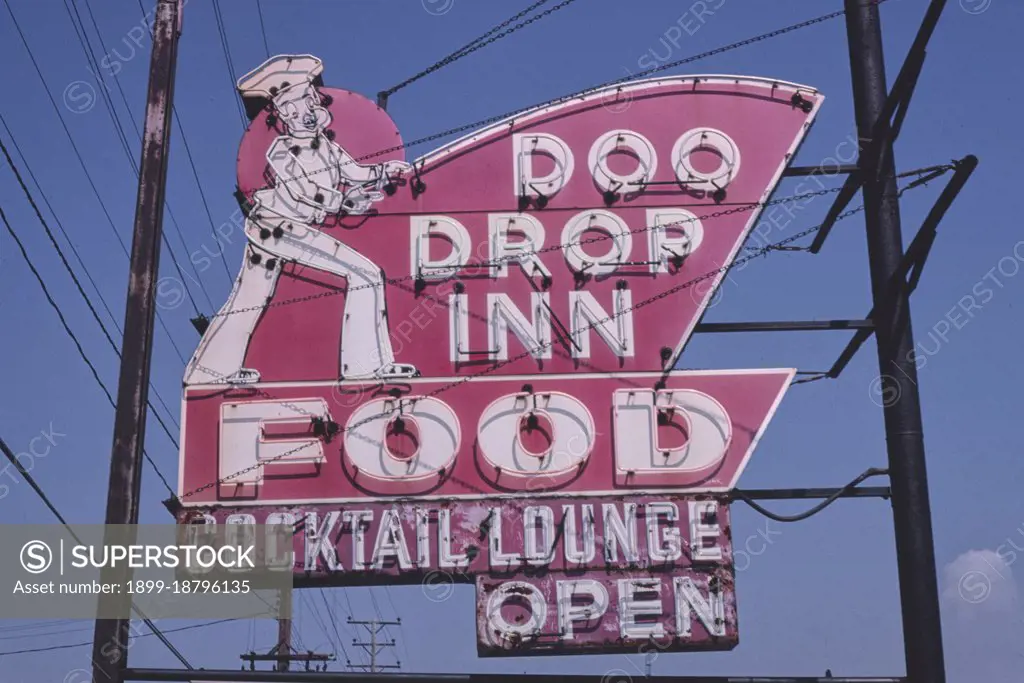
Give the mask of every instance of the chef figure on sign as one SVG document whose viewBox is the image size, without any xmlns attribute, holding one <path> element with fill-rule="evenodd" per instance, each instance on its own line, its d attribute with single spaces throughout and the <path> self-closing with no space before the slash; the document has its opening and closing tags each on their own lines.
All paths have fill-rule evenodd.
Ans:
<svg viewBox="0 0 1024 683">
<path fill-rule="evenodd" d="M 284 263 L 293 262 L 347 278 L 340 348 L 341 379 L 409 378 L 419 374 L 414 366 L 396 363 L 387 325 L 383 271 L 360 253 L 317 228 L 329 214 L 364 214 L 374 202 L 384 198 L 383 185 L 412 166 L 400 160 L 361 166 L 325 132 L 332 119 L 313 83 L 323 70 L 322 62 L 313 56 L 281 56 L 272 58 L 239 80 L 238 89 L 242 97 L 269 100 L 276 116 L 286 129 L 271 145 L 266 157 L 274 176 L 274 186 L 256 192 L 244 226 L 249 244 L 240 274 L 224 307 L 209 325 L 185 373 L 185 384 L 246 384 L 260 381 L 259 369 L 242 367 L 252 333 L 274 291 Z"/>
</svg>

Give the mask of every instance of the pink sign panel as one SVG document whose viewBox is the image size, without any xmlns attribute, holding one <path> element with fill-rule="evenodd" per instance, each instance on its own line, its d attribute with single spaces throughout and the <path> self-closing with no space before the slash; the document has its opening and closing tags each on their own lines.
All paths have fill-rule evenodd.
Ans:
<svg viewBox="0 0 1024 683">
<path fill-rule="evenodd" d="M 188 512 L 185 519 L 213 531 L 219 525 L 242 524 L 294 528 L 292 565 L 297 585 L 417 582 L 428 584 L 470 582 L 477 576 L 536 577 L 550 572 L 579 574 L 584 571 L 605 571 L 622 568 L 672 573 L 697 566 L 732 564 L 728 507 L 714 498 L 640 495 L 624 497 L 455 500 L 382 503 L 377 501 L 344 505 L 317 505 L 246 508 L 216 508 L 204 513 Z"/>
<path fill-rule="evenodd" d="M 179 481 L 187 504 L 282 505 L 417 498 L 426 500 L 469 499 L 694 491 L 719 492 L 731 490 L 792 378 L 794 370 L 755 370 L 550 376 L 526 378 L 487 377 L 475 381 L 414 379 L 398 384 L 267 383 L 257 388 L 191 388 L 186 391 L 184 449 L 198 456 L 184 459 Z"/>
<path fill-rule="evenodd" d="M 732 650 L 738 642 L 734 571 L 731 565 L 710 564 L 667 572 L 589 572 L 581 574 L 551 574 L 541 577 L 481 577 L 477 579 L 477 640 L 479 656 L 554 655 L 622 652 L 635 654 L 653 651 Z"/>
<path fill-rule="evenodd" d="M 281 568 L 306 585 L 409 582 L 439 575 L 478 585 L 480 654 L 602 650 L 631 647 L 640 639 L 674 649 L 727 649 L 737 642 L 726 493 L 734 487 L 793 377 L 793 369 L 674 371 L 688 339 L 814 120 L 824 98 L 815 89 L 771 79 L 730 76 L 668 77 L 622 84 L 519 113 L 412 159 L 388 113 L 360 94 L 325 85 L 323 62 L 310 54 L 271 57 L 237 82 L 251 120 L 238 152 L 237 197 L 246 216 L 238 276 L 226 301 L 210 320 L 184 374 L 178 521 L 205 525 L 290 524 L 294 559 Z"/>
<path fill-rule="evenodd" d="M 610 107 L 606 90 L 521 114 L 405 163 L 397 130 L 387 113 L 359 95 L 334 88 L 297 87 L 301 72 L 320 72 L 319 59 L 295 57 L 293 62 L 265 66 L 240 88 L 250 101 L 288 83 L 254 120 L 240 146 L 237 182 L 250 207 L 246 227 L 248 243 L 237 285 L 207 331 L 186 372 L 186 385 L 222 384 L 227 381 L 284 382 L 411 376 L 436 377 L 469 376 L 484 369 L 493 375 L 662 370 L 674 366 L 689 335 L 812 122 L 822 98 L 812 89 L 764 79 L 707 77 L 654 79 L 609 91 L 629 105 Z"/>
</svg>

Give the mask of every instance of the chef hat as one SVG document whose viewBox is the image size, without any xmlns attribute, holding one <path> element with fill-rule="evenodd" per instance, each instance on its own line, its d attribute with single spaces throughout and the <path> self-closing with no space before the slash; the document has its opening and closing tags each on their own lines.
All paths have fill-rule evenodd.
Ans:
<svg viewBox="0 0 1024 683">
<path fill-rule="evenodd" d="M 271 58 L 238 80 L 237 88 L 242 98 L 259 98 L 272 101 L 278 93 L 294 85 L 317 82 L 323 70 L 322 60 L 310 55 L 283 55 Z"/>
</svg>

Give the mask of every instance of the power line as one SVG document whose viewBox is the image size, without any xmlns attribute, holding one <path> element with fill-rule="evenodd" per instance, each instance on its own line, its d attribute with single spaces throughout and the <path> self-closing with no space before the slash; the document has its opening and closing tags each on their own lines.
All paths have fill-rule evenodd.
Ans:
<svg viewBox="0 0 1024 683">
<path fill-rule="evenodd" d="M 15 467 L 32 489 L 75 540 L 81 545 L 81 540 L 32 476 L 21 464 L 14 453 L 0 436 L 0 448 L 6 457 Z M 141 616 L 153 635 L 157 636 L 161 641 L 184 666 L 190 670 L 194 669 L 189 662 L 167 638 L 165 634 L 133 603 L 131 609 Z M 93 645 L 92 640 L 84 643 L 23 651 L 0 652 L 0 656 L 14 654 L 20 654 L 33 651 L 44 651 L 52 649 L 64 649 L 68 647 L 77 647 L 85 645 Z M 0 216 L 6 224 L 10 227 L 0 207 Z M 184 630 L 184 628 L 170 630 L 169 632 Z M 19 240 L 18 245 L 24 251 Z"/>
<path fill-rule="evenodd" d="M 240 114 L 243 129 L 247 129 L 248 121 L 240 99 L 235 95 L 237 77 L 230 51 L 227 35 L 223 19 L 219 5 L 219 0 L 213 0 L 212 5 L 219 36 L 231 84 L 230 89 L 232 93 Z"/>
<path fill-rule="evenodd" d="M 20 624 L 2 627 L 0 627 L 0 633 L 4 633 L 14 631 L 25 631 L 50 628 L 62 625 L 69 625 L 73 623 L 77 623 L 81 620 L 71 619 L 63 619 L 61 620 L 47 620 L 43 623 L 32 624 L 28 625 Z"/>
<path fill-rule="evenodd" d="M 73 149 L 75 155 L 85 174 L 91 188 L 97 199 L 111 229 L 127 258 L 129 254 L 126 244 L 118 231 L 110 214 L 87 167 L 75 141 L 57 104 L 32 50 L 11 8 L 8 0 L 3 1 L 39 78 L 43 85 L 50 103 L 57 115 Z M 185 363 L 184 357 L 165 324 L 162 317 L 158 312 L 157 317 L 181 361 Z"/>
<path fill-rule="evenodd" d="M 210 224 L 211 234 L 216 241 L 216 227 L 209 204 L 203 188 L 203 184 L 199 176 L 184 125 L 178 113 L 176 106 L 172 103 L 172 113 L 188 159 L 204 209 Z M 216 310 L 208 293 L 201 283 L 199 273 L 194 262 L 190 261 L 192 269 L 196 276 L 196 280 L 204 294 L 212 310 Z M 168 213 L 171 217 L 182 245 L 187 252 L 188 248 L 168 203 Z M 220 257 L 230 284 L 234 279 L 229 269 L 222 249 L 219 249 Z M 87 10 L 91 17 L 93 25 L 98 35 L 103 39 L 90 7 L 86 1 Z M 126 108 L 128 108 L 128 102 L 119 80 L 114 79 Z M 144 18 L 146 13 L 142 0 L 137 1 Z M 135 121 L 131 119 L 137 135 L 141 141 L 141 134 Z M 179 275 L 182 279 L 185 287 L 184 276 L 179 267 Z M 193 307 L 198 315 L 198 310 L 193 299 Z"/>
<path fill-rule="evenodd" d="M 99 298 L 105 310 L 119 334 L 122 332 L 116 317 L 111 310 L 100 289 L 87 268 L 74 243 L 71 239 L 38 180 L 21 148 L 1 113 L 0 120 L 5 130 L 29 175 L 43 199 L 50 213 L 54 218 L 62 234 L 69 245 L 76 259 Z"/>
<path fill-rule="evenodd" d="M 737 42 L 649 69 L 634 75 L 629 75 L 535 104 L 523 107 L 467 124 L 456 127 L 358 157 L 343 163 L 355 163 L 417 146 L 429 142 L 505 120 L 529 111 L 570 101 L 602 89 L 627 83 L 646 76 L 679 66 L 803 29 L 844 15 L 846 11 L 837 11 Z M 301 174 L 284 182 L 299 182 L 313 175 L 326 172 L 325 169 Z M 888 0 L 868 0 L 877 4 L 888 2 Z"/>
<path fill-rule="evenodd" d="M 41 224 L 52 245 L 56 251 L 65 269 L 70 276 L 75 286 L 114 352 L 120 358 L 122 353 L 101 318 L 91 300 L 68 261 L 61 247 L 46 221 L 42 213 L 13 160 L 5 143 L 0 137 L 0 150 L 14 173 L 17 181 Z M 153 411 L 154 415 L 172 443 L 178 448 L 177 440 L 150 401 L 149 406 Z M 156 388 L 149 384 L 153 391 L 166 410 L 170 412 Z M 0 121 L 10 133 L 1 114 Z M 172 422 L 177 423 L 172 414 Z"/>
<path fill-rule="evenodd" d="M 270 51 L 264 22 L 264 18 L 261 0 L 256 0 L 257 12 L 259 20 L 259 24 L 267 57 L 269 59 L 271 54 Z"/>
<path fill-rule="evenodd" d="M 93 640 L 81 642 L 57 645 L 39 648 L 35 648 L 12 651 L 0 652 L 0 656 L 45 652 L 64 649 L 93 645 Z M 160 632 L 141 633 L 133 637 L 137 638 L 155 635 L 159 636 L 164 634 L 173 633 L 209 627 L 238 620 L 235 618 L 222 619 L 204 623 L 170 629 Z M 192 666 L 188 668 L 192 671 Z"/>
<path fill-rule="evenodd" d="M 112 407 L 116 408 L 116 404 L 110 392 L 100 377 L 96 368 L 85 352 L 79 340 L 69 326 L 60 307 L 53 298 L 41 275 L 30 258 L 22 242 L 8 220 L 6 214 L 0 205 L 0 217 L 10 235 L 13 237 L 23 257 L 43 291 L 47 300 L 58 316 L 65 331 L 74 343 L 79 354 L 90 370 L 94 378 L 103 391 Z M 174 496 L 174 491 L 156 464 L 143 448 L 143 454 L 169 492 Z"/>
<path fill-rule="evenodd" d="M 346 663 L 350 662 L 350 658 L 341 636 L 337 625 L 337 621 L 334 614 L 328 605 L 324 589 L 320 588 L 319 590 L 321 598 L 323 601 L 326 613 L 332 627 L 337 643 L 346 659 Z M 329 633 L 328 638 L 330 639 Z"/>
<path fill-rule="evenodd" d="M 68 0 L 62 0 L 79 43 L 82 47 L 89 65 L 97 71 L 93 72 L 98 74 L 99 68 L 97 61 L 95 60 L 91 42 L 85 29 L 85 25 L 78 11 L 78 7 L 73 1 L 69 7 Z M 125 152 L 128 156 L 130 164 L 137 174 L 137 167 L 131 153 L 127 138 L 120 123 L 116 110 L 112 107 L 109 94 L 106 90 L 101 88 L 100 93 L 109 116 L 115 127 L 115 132 Z M 78 24 L 75 23 L 75 17 L 78 17 Z M 78 30 L 81 25 L 81 31 Z"/>
<path fill-rule="evenodd" d="M 0 636 L 0 641 L 24 639 L 29 638 L 43 638 L 68 633 L 74 633 L 93 630 L 92 626 L 81 626 L 76 628 L 65 629 L 47 632 L 25 633 L 18 635 L 12 635 Z"/>
<path fill-rule="evenodd" d="M 79 266 L 92 286 L 118 334 L 123 336 L 123 331 L 104 296 L 91 274 L 85 263 L 42 187 L 35 175 L 26 157 L 3 116 L 0 113 L 0 121 L 21 161 L 25 169 L 54 219 L 60 231 L 71 250 Z M 173 412 L 154 387 L 154 394 L 173 424 L 177 427 L 179 426 Z"/>
<path fill-rule="evenodd" d="M 79 39 L 87 58 L 95 68 L 94 74 L 98 82 L 105 106 L 119 135 L 127 141 L 127 136 L 112 99 L 107 91 L 106 82 L 100 75 L 99 65 L 88 37 L 85 25 L 75 5 L 75 14 L 82 25 L 82 33 L 85 37 L 83 42 L 81 36 Z M 196 315 L 199 316 L 199 310 L 178 259 L 165 234 L 162 234 L 162 240 L 169 254 Z M 139 141 L 142 142 L 142 134 L 135 120 L 131 115 L 131 109 L 126 95 L 119 79 L 113 78 L 114 82 L 126 111 L 130 114 L 128 118 Z M 165 201 L 167 215 L 187 255 L 189 250 L 181 229 L 169 201 Z M 103 36 L 90 4 L 85 0 L 85 7 L 96 35 L 102 46 Z M 189 260 L 196 275 L 195 283 L 203 293 L 212 308 L 212 301 L 202 282 L 194 263 Z M 134 175 L 138 179 L 140 171 L 127 143 L 124 148 Z M 181 133 L 189 158 L 191 154 L 183 129 Z M 197 180 L 204 205 L 206 207 L 206 200 L 197 176 Z"/>
<path fill-rule="evenodd" d="M 380 102 L 386 102 L 388 97 L 403 88 L 446 66 L 535 22 L 573 3 L 576 0 L 566 0 L 534 17 L 522 22 L 498 35 L 493 35 L 508 26 L 513 22 L 524 17 L 551 0 L 538 0 L 525 9 L 505 21 L 442 59 L 411 77 L 392 87 L 379 93 Z"/>
<path fill-rule="evenodd" d="M 216 240 L 217 235 L 215 223 L 199 176 L 192 152 L 186 136 L 183 125 L 176 108 L 172 104 L 172 113 L 181 135 L 182 141 L 190 167 L 198 189 L 202 203 L 211 227 L 211 235 Z M 218 249 L 220 258 L 230 284 L 234 281 L 234 277 L 231 273 L 224 254 L 224 248 Z M 210 301 L 211 310 L 217 310 Z M 195 269 L 194 263 L 192 268 Z"/>
<path fill-rule="evenodd" d="M 391 586 L 385 585 L 384 588 L 385 595 L 398 621 L 401 621 L 401 616 L 396 607 L 391 594 Z M 407 648 L 404 639 L 399 641 L 406 660 L 408 665 L 409 657 Z"/>
</svg>

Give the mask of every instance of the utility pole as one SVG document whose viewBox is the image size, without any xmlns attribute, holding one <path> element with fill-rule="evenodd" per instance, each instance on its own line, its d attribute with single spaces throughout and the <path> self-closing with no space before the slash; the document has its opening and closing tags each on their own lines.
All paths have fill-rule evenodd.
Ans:
<svg viewBox="0 0 1024 683">
<path fill-rule="evenodd" d="M 348 663 L 348 667 L 352 669 L 360 669 L 367 670 L 371 673 L 377 673 L 384 669 L 401 669 L 400 661 L 392 665 L 377 664 L 377 655 L 386 648 L 395 646 L 397 642 L 393 638 L 389 641 L 378 641 L 378 635 L 388 626 L 401 626 L 400 618 L 395 621 L 374 620 L 366 621 L 358 621 L 348 617 L 348 624 L 364 626 L 370 635 L 370 642 L 360 642 L 353 638 L 353 644 L 362 647 L 370 655 L 370 663 L 361 665 Z"/>
<path fill-rule="evenodd" d="M 129 525 L 138 523 L 140 487 L 155 311 L 155 299 L 165 195 L 175 71 L 182 16 L 182 3 L 178 0 L 157 0 L 156 7 L 136 212 L 134 222 L 129 281 L 105 521 L 107 525 Z M 97 619 L 94 634 L 93 683 L 122 683 L 126 665 L 131 595 L 101 594 L 100 604 L 125 616 L 114 619 Z M 103 582 L 124 584 L 132 575 L 129 567 L 104 568 Z M 122 543 L 136 540 L 108 526 L 104 540 Z"/>
<path fill-rule="evenodd" d="M 278 639 L 277 650 L 278 654 L 287 656 L 291 654 L 292 650 L 291 645 L 291 618 L 278 617 Z M 280 595 L 280 604 L 281 614 L 290 614 L 290 596 L 290 591 L 282 591 Z M 290 668 L 290 660 L 286 658 L 278 659 L 277 666 L 277 671 L 288 671 Z"/>
<path fill-rule="evenodd" d="M 303 663 L 305 671 L 310 672 L 314 663 L 317 667 L 317 671 L 326 671 L 328 662 L 334 661 L 334 655 L 329 654 L 317 653 L 311 650 L 304 652 L 297 651 L 292 647 L 291 628 L 292 624 L 290 618 L 278 617 L 278 643 L 266 654 L 259 654 L 251 652 L 239 656 L 241 660 L 249 664 L 250 671 L 255 671 L 255 663 L 260 662 L 274 662 L 274 671 L 283 672 L 291 671 L 291 662 Z M 281 591 L 279 607 L 281 614 L 291 614 L 291 594 L 287 591 Z"/>
<path fill-rule="evenodd" d="M 945 674 L 934 550 L 916 367 L 911 355 L 914 348 L 907 287 L 902 278 L 893 281 L 904 257 L 892 142 L 888 122 L 876 121 L 882 116 L 888 94 L 883 55 L 882 34 L 877 0 L 844 0 L 856 120 L 861 143 L 860 170 L 862 175 L 875 324 L 882 396 L 893 399 L 884 401 L 884 416 L 890 476 L 908 683 L 945 683 Z M 944 1 L 932 3 L 932 9 L 941 12 Z M 886 136 L 882 141 L 870 140 L 873 135 Z"/>
</svg>

